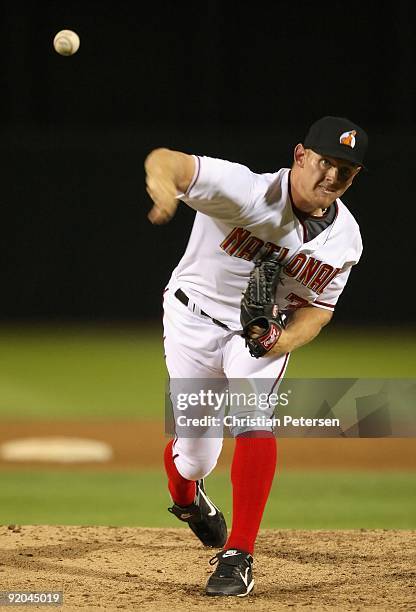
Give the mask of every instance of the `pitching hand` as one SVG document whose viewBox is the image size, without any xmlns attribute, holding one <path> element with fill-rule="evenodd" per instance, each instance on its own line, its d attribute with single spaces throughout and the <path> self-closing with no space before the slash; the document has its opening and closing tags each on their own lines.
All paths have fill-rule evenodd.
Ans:
<svg viewBox="0 0 416 612">
<path fill-rule="evenodd" d="M 174 215 L 178 206 L 177 191 L 174 181 L 167 174 L 163 169 L 157 168 L 150 169 L 146 168 L 146 189 L 154 204 L 148 215 L 148 219 L 154 224 L 163 224 L 168 222 Z"/>
</svg>

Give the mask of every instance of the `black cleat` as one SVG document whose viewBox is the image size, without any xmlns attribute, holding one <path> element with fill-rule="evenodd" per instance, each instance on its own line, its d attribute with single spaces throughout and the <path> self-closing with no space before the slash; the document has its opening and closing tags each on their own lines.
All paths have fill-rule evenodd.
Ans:
<svg viewBox="0 0 416 612">
<path fill-rule="evenodd" d="M 218 566 L 207 582 L 206 589 L 206 594 L 210 596 L 234 596 L 243 597 L 249 594 L 252 590 L 254 586 L 254 582 L 252 574 L 252 568 L 253 558 L 250 554 L 238 549 L 229 549 L 220 552 L 210 560 L 210 564 L 213 565 L 218 562 Z"/>
<path fill-rule="evenodd" d="M 205 492 L 203 479 L 196 481 L 196 494 L 194 502 L 188 506 L 183 507 L 176 504 L 167 509 L 180 520 L 188 523 L 188 525 L 204 546 L 216 548 L 223 547 L 227 539 L 227 529 L 225 520 L 222 513 L 212 502 L 208 497 Z"/>
</svg>

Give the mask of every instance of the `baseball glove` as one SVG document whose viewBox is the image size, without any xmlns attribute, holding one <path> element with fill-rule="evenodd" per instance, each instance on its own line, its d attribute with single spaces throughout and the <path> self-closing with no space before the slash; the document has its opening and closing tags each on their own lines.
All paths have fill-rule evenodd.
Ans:
<svg viewBox="0 0 416 612">
<path fill-rule="evenodd" d="M 277 262 L 278 256 L 275 252 L 267 258 L 258 260 L 250 274 L 248 285 L 241 302 L 240 320 L 243 328 L 242 334 L 251 355 L 256 358 L 264 356 L 278 341 L 282 332 L 283 324 L 275 299 L 276 290 L 283 265 Z M 257 326 L 265 330 L 257 339 L 250 338 L 250 330 L 251 326 Z"/>
</svg>

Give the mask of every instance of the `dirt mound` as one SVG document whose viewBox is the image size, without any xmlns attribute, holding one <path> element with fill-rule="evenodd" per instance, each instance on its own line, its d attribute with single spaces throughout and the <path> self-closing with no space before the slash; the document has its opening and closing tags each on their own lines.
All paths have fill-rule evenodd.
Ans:
<svg viewBox="0 0 416 612">
<path fill-rule="evenodd" d="M 187 529 L 146 529 L 103 527 L 39 526 L 1 526 L 0 531 L 0 591 L 64 591 L 64 610 L 95 609 L 181 612 L 185 610 L 228 610 L 237 606 L 261 612 L 280 609 L 345 610 L 361 610 L 416 609 L 415 587 L 416 569 L 416 531 L 376 530 L 346 531 L 279 531 L 263 530 L 259 538 L 255 558 L 255 590 L 247 599 L 206 598 L 203 587 L 212 568 L 207 564 L 214 551 L 202 548 Z M 45 611 L 45 606 L 30 606 Z"/>
</svg>

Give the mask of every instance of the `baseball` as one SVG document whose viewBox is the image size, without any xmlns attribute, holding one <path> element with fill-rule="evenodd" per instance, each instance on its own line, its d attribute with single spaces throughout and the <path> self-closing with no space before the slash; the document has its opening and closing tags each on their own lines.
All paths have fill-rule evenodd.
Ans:
<svg viewBox="0 0 416 612">
<path fill-rule="evenodd" d="M 75 54 L 79 48 L 80 44 L 80 40 L 78 35 L 74 31 L 70 30 L 61 30 L 55 35 L 53 43 L 55 49 L 58 54 L 65 56 L 70 56 Z"/>
</svg>

